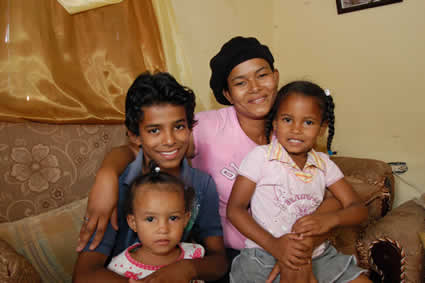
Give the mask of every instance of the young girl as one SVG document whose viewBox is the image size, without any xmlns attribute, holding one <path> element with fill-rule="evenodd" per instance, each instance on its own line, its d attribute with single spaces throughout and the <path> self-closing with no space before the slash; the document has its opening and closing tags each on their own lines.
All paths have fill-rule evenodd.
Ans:
<svg viewBox="0 0 425 283">
<path fill-rule="evenodd" d="M 151 172 L 136 178 L 129 191 L 126 203 L 127 222 L 130 228 L 137 233 L 140 243 L 134 244 L 112 259 L 108 266 L 109 269 L 125 277 L 138 280 L 145 277 L 166 265 L 182 259 L 203 258 L 204 250 L 201 245 L 189 243 L 179 243 L 190 218 L 190 213 L 194 197 L 194 191 L 191 187 L 185 188 L 184 184 L 179 178 L 160 171 L 159 167 L 153 162 L 150 163 Z M 197 280 L 191 282 L 204 282 Z"/>
<path fill-rule="evenodd" d="M 301 252 L 309 251 L 312 255 L 312 269 L 313 275 L 306 272 L 302 278 L 296 278 L 305 282 L 355 282 L 371 282 L 361 273 L 365 271 L 357 266 L 355 257 L 342 254 L 336 251 L 334 247 L 324 242 L 313 250 L 314 236 L 322 235 L 337 226 L 357 225 L 367 218 L 367 210 L 361 203 L 358 197 L 349 184 L 345 181 L 342 173 L 326 154 L 314 151 L 313 147 L 318 137 L 324 134 L 325 130 L 329 126 L 328 147 L 329 151 L 334 132 L 334 104 L 331 96 L 318 86 L 310 82 L 298 81 L 287 84 L 279 91 L 274 105 L 269 113 L 266 128 L 266 137 L 273 133 L 270 145 L 258 146 L 246 156 L 239 168 L 239 173 L 232 190 L 227 209 L 228 218 L 237 229 L 247 237 L 244 250 L 233 260 L 230 277 L 232 282 L 265 282 L 275 263 L 297 270 L 302 259 Z M 323 201 L 326 188 L 341 202 L 343 209 L 336 212 L 311 215 Z M 294 282 L 287 273 L 281 273 L 282 282 Z M 280 282 L 278 277 L 274 282 Z M 251 213 L 247 210 L 250 205 Z"/>
</svg>

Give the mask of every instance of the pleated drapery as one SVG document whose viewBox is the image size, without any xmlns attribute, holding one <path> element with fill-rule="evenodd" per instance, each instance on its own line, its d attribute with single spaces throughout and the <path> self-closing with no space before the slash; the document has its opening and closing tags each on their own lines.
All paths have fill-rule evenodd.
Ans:
<svg viewBox="0 0 425 283">
<path fill-rule="evenodd" d="M 0 121 L 28 120 L 53 123 L 121 123 L 124 119 L 124 105 L 126 91 L 137 75 L 146 70 L 154 71 L 166 69 L 160 34 L 151 0 L 124 0 L 123 2 L 71 15 L 55 0 L 0 0 Z"/>
</svg>

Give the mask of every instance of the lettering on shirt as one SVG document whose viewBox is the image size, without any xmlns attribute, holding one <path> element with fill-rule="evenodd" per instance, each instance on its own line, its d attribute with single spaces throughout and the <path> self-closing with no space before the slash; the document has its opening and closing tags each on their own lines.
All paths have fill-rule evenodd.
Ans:
<svg viewBox="0 0 425 283">
<path fill-rule="evenodd" d="M 238 173 L 238 168 L 236 164 L 232 162 L 230 165 L 231 169 L 225 167 L 220 170 L 221 175 L 228 179 L 232 181 L 237 177 Z"/>
</svg>

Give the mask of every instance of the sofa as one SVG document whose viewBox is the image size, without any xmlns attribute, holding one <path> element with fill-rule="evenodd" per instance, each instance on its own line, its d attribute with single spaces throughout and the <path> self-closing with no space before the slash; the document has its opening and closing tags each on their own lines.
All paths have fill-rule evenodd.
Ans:
<svg viewBox="0 0 425 283">
<path fill-rule="evenodd" d="M 2 122 L 0 128 L 0 282 L 71 282 L 74 263 L 77 257 L 75 249 L 87 202 L 87 196 L 105 154 L 113 147 L 127 143 L 124 125 L 60 125 L 25 122 L 20 123 Z M 341 251 L 356 255 L 360 265 L 367 269 L 370 277 L 375 282 L 423 282 L 424 251 L 417 233 L 425 231 L 425 208 L 412 200 L 392 210 L 395 187 L 391 167 L 383 161 L 359 158 L 341 157 L 332 158 L 337 163 L 369 209 L 369 219 L 359 227 L 339 228 L 332 232 L 329 240 Z"/>
</svg>

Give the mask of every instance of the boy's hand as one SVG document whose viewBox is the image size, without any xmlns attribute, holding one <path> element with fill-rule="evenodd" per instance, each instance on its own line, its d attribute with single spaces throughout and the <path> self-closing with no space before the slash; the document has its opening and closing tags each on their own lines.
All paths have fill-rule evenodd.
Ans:
<svg viewBox="0 0 425 283">
<path fill-rule="evenodd" d="M 152 283 L 166 283 L 170 282 L 177 283 L 185 283 L 189 282 L 194 278 L 191 274 L 190 266 L 186 260 L 182 260 L 166 266 L 156 271 L 145 278 L 141 279 L 135 282 Z"/>
<path fill-rule="evenodd" d="M 96 248 L 101 241 L 106 230 L 110 219 L 114 229 L 118 229 L 116 209 L 118 198 L 118 179 L 112 175 L 100 170 L 97 174 L 95 183 L 89 194 L 89 196 L 85 220 L 80 231 L 79 241 L 76 250 L 78 252 L 82 251 L 89 241 L 94 232 L 96 233 L 89 248 L 92 250 Z"/>
<path fill-rule="evenodd" d="M 335 215 L 331 214 L 311 214 L 298 219 L 292 228 L 292 232 L 301 234 L 308 237 L 311 236 L 317 236 L 325 234 L 329 232 L 330 230 L 338 225 L 338 220 Z"/>
<path fill-rule="evenodd" d="M 299 266 L 307 264 L 310 262 L 312 253 L 312 245 L 314 244 L 308 242 L 301 236 L 298 234 L 290 233 L 282 236 L 276 240 L 276 250 L 272 254 L 276 259 L 279 262 L 286 265 L 289 268 L 293 270 L 299 270 Z"/>
</svg>

